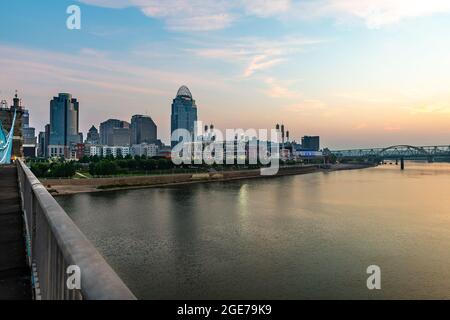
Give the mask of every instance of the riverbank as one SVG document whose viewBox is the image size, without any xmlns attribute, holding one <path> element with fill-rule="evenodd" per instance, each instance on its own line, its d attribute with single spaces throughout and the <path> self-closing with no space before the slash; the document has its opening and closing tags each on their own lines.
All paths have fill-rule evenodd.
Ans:
<svg viewBox="0 0 450 320">
<path fill-rule="evenodd" d="M 310 165 L 281 167 L 277 175 L 271 176 L 262 176 L 259 169 L 255 170 L 222 171 L 197 174 L 175 174 L 142 176 L 122 177 L 106 178 L 78 179 L 42 179 L 41 182 L 53 196 L 59 196 L 83 193 L 89 193 L 119 190 L 149 188 L 186 184 L 212 182 L 228 181 L 245 179 L 266 178 L 271 178 L 290 175 L 298 175 L 324 171 L 332 171 L 361 169 L 371 167 L 371 165 L 348 164 L 338 164 L 323 168 L 318 165 Z"/>
</svg>

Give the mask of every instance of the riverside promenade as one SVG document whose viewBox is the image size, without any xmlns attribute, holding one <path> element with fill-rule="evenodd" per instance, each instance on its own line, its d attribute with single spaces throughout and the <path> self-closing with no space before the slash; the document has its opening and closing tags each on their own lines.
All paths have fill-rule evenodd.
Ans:
<svg viewBox="0 0 450 320">
<path fill-rule="evenodd" d="M 29 300 L 32 298 L 30 277 L 31 274 L 26 261 L 25 246 L 23 227 L 23 221 L 16 166 L 13 165 L 9 166 L 0 166 L 0 300 Z"/>
</svg>

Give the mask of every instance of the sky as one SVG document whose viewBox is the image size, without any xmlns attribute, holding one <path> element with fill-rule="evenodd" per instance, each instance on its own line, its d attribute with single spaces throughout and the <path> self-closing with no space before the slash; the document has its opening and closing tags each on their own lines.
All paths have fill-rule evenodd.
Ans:
<svg viewBox="0 0 450 320">
<path fill-rule="evenodd" d="M 13 0 L 0 1 L 0 98 L 10 101 L 16 89 L 31 114 L 31 123 L 39 133 L 49 121 L 49 100 L 60 92 L 69 92 L 80 101 L 80 130 L 85 134 L 90 127 L 110 118 L 129 120 L 133 114 L 150 115 L 158 125 L 158 136 L 167 143 L 170 137 L 170 108 L 179 86 L 189 86 L 198 105 L 199 120 L 214 124 L 218 129 L 237 128 L 271 128 L 283 122 L 297 141 L 304 135 L 320 135 L 323 147 L 338 149 L 387 146 L 400 144 L 423 145 L 450 145 L 450 18 L 450 1 L 446 0 L 105 0 Z M 70 30 L 66 27 L 67 9 L 72 4 L 81 8 L 81 30 Z"/>
</svg>

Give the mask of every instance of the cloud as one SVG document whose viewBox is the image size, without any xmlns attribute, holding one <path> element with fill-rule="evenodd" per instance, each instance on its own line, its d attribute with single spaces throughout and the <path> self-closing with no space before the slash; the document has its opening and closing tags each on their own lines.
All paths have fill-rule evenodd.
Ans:
<svg viewBox="0 0 450 320">
<path fill-rule="evenodd" d="M 266 93 L 269 97 L 276 98 L 299 98 L 297 99 L 303 98 L 302 94 L 299 92 L 294 91 L 290 89 L 286 86 L 280 83 L 280 82 L 273 78 L 267 78 L 265 81 L 269 88 L 266 92 Z"/>
<path fill-rule="evenodd" d="M 269 41 L 265 39 L 257 38 L 247 38 L 233 39 L 233 41 L 219 41 L 218 44 L 210 43 L 196 44 L 199 48 L 187 50 L 203 58 L 217 59 L 242 66 L 242 76 L 245 78 L 249 77 L 260 71 L 267 70 L 272 68 L 288 60 L 290 56 L 301 52 L 311 46 L 322 43 L 326 40 L 318 39 L 311 39 L 295 36 L 290 36 L 275 40 Z"/>
<path fill-rule="evenodd" d="M 241 17 L 246 16 L 268 17 L 285 13 L 291 8 L 292 0 L 78 0 L 81 2 L 90 5 L 113 8 L 136 7 L 147 16 L 164 20 L 167 26 L 170 30 L 181 31 L 206 31 L 222 29 L 232 25 L 232 23 Z"/>
<path fill-rule="evenodd" d="M 246 13 L 250 15 L 255 15 L 261 17 L 265 17 L 282 14 L 287 12 L 291 8 L 292 4 L 292 0 L 243 0 L 242 2 L 244 6 Z"/>
<path fill-rule="evenodd" d="M 235 18 L 232 12 L 230 12 L 230 5 L 227 1 L 219 0 L 212 1 L 196 0 L 185 1 L 177 0 L 151 0 L 147 1 L 134 1 L 139 3 L 138 5 L 143 13 L 150 17 L 161 18 L 165 20 L 169 28 L 173 30 L 179 30 L 204 31 L 222 29 L 231 25 Z"/>
<path fill-rule="evenodd" d="M 126 0 L 79 0 L 80 2 L 91 5 L 114 8 L 136 7 L 147 16 L 164 20 L 169 29 L 177 31 L 204 31 L 222 29 L 229 26 L 236 18 L 233 9 L 233 3 L 225 0 Z"/>
<path fill-rule="evenodd" d="M 291 0 L 79 0 L 80 2 L 91 5 L 114 8 L 135 7 L 142 11 L 147 16 L 164 20 L 169 29 L 179 31 L 206 31 L 227 28 L 237 20 L 246 16 L 289 18 L 296 19 L 300 18 L 304 19 L 330 17 L 340 22 L 357 19 L 362 21 L 370 28 L 379 28 L 386 25 L 397 23 L 405 19 L 450 12 L 450 1 L 446 0 L 318 0 L 311 1 L 307 0 L 295 1 Z"/>
<path fill-rule="evenodd" d="M 294 15 L 299 14 L 305 16 L 325 17 L 324 16 L 332 17 L 340 21 L 344 21 L 348 19 L 356 19 L 364 21 L 368 28 L 378 28 L 388 25 L 397 23 L 405 19 L 450 12 L 450 1 L 446 0 L 430 0 L 426 1 L 422 0 L 319 0 L 308 2 L 304 1 L 299 4 L 296 9 Z"/>
<path fill-rule="evenodd" d="M 244 77 L 248 77 L 254 74 L 256 71 L 261 70 L 268 69 L 284 61 L 284 59 L 277 58 L 273 59 L 265 55 L 261 55 L 254 57 L 244 72 Z"/>
<path fill-rule="evenodd" d="M 79 0 L 80 2 L 91 5 L 95 6 L 111 8 L 123 8 L 131 6 L 135 5 L 134 4 L 132 0 Z"/>
</svg>

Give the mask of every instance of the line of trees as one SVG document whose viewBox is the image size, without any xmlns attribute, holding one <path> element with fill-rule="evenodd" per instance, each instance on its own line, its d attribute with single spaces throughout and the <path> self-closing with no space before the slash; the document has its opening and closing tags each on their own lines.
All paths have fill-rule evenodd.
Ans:
<svg viewBox="0 0 450 320">
<path fill-rule="evenodd" d="M 78 165 L 73 162 L 56 162 L 52 163 L 46 162 L 35 162 L 31 164 L 30 169 L 37 177 L 42 178 L 69 178 L 75 175 L 75 174 L 78 169 Z"/>
<path fill-rule="evenodd" d="M 71 161 L 66 162 L 62 159 L 56 162 L 49 162 L 46 160 L 36 160 L 30 163 L 32 172 L 39 178 L 70 178 L 74 176 L 77 171 L 87 173 L 93 176 L 108 176 L 132 174 L 150 173 L 153 171 L 171 171 L 175 172 L 189 170 L 210 170 L 208 169 L 223 170 L 258 169 L 265 166 L 261 164 L 225 165 L 215 164 L 211 166 L 203 165 L 186 165 L 176 166 L 170 159 L 162 158 L 148 158 L 145 156 L 138 156 L 134 157 L 128 156 L 115 158 L 112 156 L 103 157 L 93 156 L 85 156 L 77 162 Z M 280 165 L 296 165 L 297 161 L 281 161 Z M 320 164 L 324 160 L 317 160 Z M 309 162 L 314 164 L 314 161 Z"/>
<path fill-rule="evenodd" d="M 119 159 L 100 159 L 97 161 L 93 161 L 89 163 L 89 173 L 94 176 L 116 175 L 118 174 L 135 173 L 152 171 L 157 170 L 169 170 L 174 168 L 174 164 L 170 160 L 166 159 L 151 159 L 136 157 L 137 158 Z"/>
</svg>

